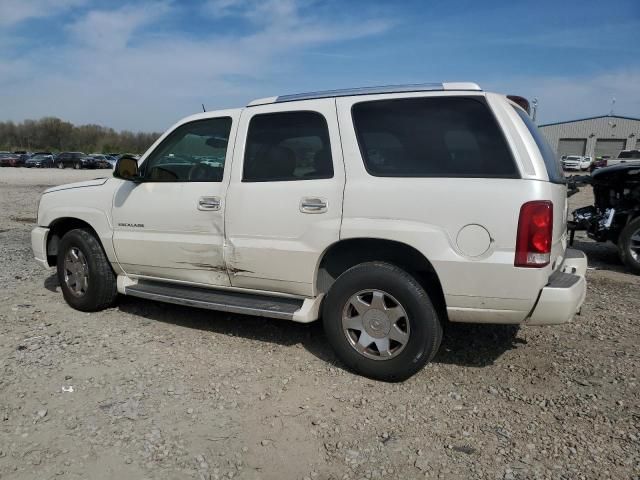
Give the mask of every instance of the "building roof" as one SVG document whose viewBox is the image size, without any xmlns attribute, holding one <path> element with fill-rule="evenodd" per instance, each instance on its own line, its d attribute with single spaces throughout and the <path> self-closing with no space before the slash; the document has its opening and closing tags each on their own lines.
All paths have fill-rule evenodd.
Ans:
<svg viewBox="0 0 640 480">
<path fill-rule="evenodd" d="M 617 118 L 631 120 L 640 121 L 640 118 L 624 116 L 616 115 L 599 115 L 597 116 L 589 117 L 557 122 L 550 123 L 539 125 L 537 127 L 543 127 L 571 123 L 588 120 L 592 120 L 602 118 Z"/>
</svg>

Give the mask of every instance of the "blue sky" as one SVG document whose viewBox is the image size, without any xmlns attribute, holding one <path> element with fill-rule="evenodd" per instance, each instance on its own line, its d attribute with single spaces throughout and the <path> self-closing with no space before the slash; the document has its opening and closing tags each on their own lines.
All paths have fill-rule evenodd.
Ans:
<svg viewBox="0 0 640 480">
<path fill-rule="evenodd" d="M 202 102 L 210 109 L 241 106 L 254 98 L 294 92 L 357 86 L 438 81 L 475 81 L 488 90 L 539 98 L 539 123 L 608 113 L 615 96 L 615 114 L 640 117 L 640 5 L 637 0 L 583 1 L 408 1 L 404 2 L 281 0 L 146 0 L 141 2 L 74 0 L 0 0 L 0 120 L 19 120 L 54 115 L 76 123 L 96 123 L 120 129 L 163 130 L 181 117 L 198 111 Z"/>
</svg>

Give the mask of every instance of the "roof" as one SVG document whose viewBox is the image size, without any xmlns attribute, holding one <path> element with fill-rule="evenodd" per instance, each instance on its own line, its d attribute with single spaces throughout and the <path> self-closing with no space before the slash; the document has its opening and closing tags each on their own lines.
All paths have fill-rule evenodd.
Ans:
<svg viewBox="0 0 640 480">
<path fill-rule="evenodd" d="M 305 100 L 327 98 L 362 95 L 393 93 L 400 93 L 430 91 L 458 90 L 467 91 L 481 91 L 481 89 L 477 84 L 469 82 L 451 82 L 447 83 L 429 83 L 365 87 L 320 91 L 269 97 L 254 100 L 246 106 L 251 106 Z"/>
<path fill-rule="evenodd" d="M 571 120 L 556 122 L 539 125 L 537 127 L 542 127 L 572 123 L 582 121 L 599 119 L 600 118 L 617 118 L 631 120 L 640 121 L 640 118 L 624 116 L 616 115 L 600 115 L 598 116 L 588 117 Z"/>
</svg>

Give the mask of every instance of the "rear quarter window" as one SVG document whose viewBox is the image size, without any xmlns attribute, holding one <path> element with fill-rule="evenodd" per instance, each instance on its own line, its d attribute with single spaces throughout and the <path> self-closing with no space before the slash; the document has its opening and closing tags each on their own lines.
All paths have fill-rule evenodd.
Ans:
<svg viewBox="0 0 640 480">
<path fill-rule="evenodd" d="M 493 178 L 519 178 L 519 174 L 510 150 L 497 122 L 483 97 L 429 97 L 372 101 L 355 104 L 352 108 L 354 126 L 365 167 L 371 175 L 395 177 L 470 177 Z"/>
<path fill-rule="evenodd" d="M 561 164 L 556 153 L 549 144 L 546 139 L 526 112 L 519 107 L 513 106 L 514 109 L 523 121 L 533 138 L 540 152 L 544 162 L 550 182 L 555 183 L 567 183 L 563 173 Z M 566 158 L 571 160 L 571 156 Z"/>
</svg>

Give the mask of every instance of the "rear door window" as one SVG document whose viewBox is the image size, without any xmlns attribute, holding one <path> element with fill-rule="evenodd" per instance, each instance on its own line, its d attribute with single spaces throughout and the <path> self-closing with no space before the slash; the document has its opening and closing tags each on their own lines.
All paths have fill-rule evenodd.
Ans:
<svg viewBox="0 0 640 480">
<path fill-rule="evenodd" d="M 519 173 L 503 134 L 484 99 L 480 97 L 460 97 L 456 96 L 383 100 L 358 103 L 351 108 L 354 126 L 365 166 L 370 175 L 396 177 L 472 177 L 495 178 L 519 178 Z"/>
<path fill-rule="evenodd" d="M 326 120 L 320 113 L 309 111 L 257 114 L 250 121 L 247 138 L 242 182 L 294 181 L 332 178 L 334 173 L 328 129 Z"/>
</svg>

